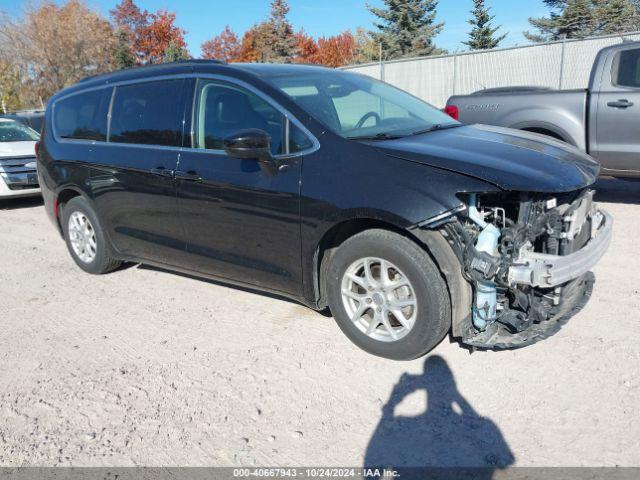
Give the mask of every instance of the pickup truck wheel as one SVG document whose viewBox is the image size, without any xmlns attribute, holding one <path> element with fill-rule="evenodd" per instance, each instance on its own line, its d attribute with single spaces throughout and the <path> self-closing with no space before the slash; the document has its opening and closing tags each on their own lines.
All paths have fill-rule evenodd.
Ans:
<svg viewBox="0 0 640 480">
<path fill-rule="evenodd" d="M 88 201 L 82 197 L 74 197 L 64 207 L 62 215 L 62 223 L 65 240 L 69 251 L 76 264 L 83 270 L 92 274 L 103 274 L 113 271 L 121 265 L 122 262 L 111 257 L 108 244 L 99 220 Z"/>
<path fill-rule="evenodd" d="M 412 360 L 425 354 L 438 345 L 451 327 L 451 308 L 447 287 L 439 269 L 425 250 L 410 240 L 398 234 L 384 230 L 370 230 L 356 235 L 343 243 L 332 256 L 326 279 L 328 298 L 331 311 L 341 329 L 358 346 L 371 354 L 395 360 Z"/>
</svg>

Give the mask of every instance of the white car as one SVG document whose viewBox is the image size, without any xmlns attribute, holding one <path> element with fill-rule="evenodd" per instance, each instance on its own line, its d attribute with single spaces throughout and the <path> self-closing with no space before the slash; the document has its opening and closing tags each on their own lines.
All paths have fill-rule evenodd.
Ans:
<svg viewBox="0 0 640 480">
<path fill-rule="evenodd" d="M 36 165 L 35 147 L 40 135 L 36 131 L 17 121 L 0 118 L 0 199 L 34 195 L 40 195 Z"/>
</svg>

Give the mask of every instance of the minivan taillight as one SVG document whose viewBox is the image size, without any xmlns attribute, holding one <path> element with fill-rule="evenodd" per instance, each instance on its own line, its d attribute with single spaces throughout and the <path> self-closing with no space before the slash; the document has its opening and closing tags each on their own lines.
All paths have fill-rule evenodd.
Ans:
<svg viewBox="0 0 640 480">
<path fill-rule="evenodd" d="M 35 154 L 37 158 L 39 151 L 40 143 L 38 140 L 35 144 Z"/>
<path fill-rule="evenodd" d="M 445 107 L 444 112 L 454 119 L 459 121 L 459 109 L 457 106 L 453 105 L 449 105 Z"/>
</svg>

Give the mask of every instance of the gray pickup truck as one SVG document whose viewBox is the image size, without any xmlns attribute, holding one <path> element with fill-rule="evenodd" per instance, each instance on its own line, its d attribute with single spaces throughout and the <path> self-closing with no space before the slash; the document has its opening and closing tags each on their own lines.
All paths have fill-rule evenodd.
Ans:
<svg viewBox="0 0 640 480">
<path fill-rule="evenodd" d="M 478 123 L 512 128 L 547 135 L 571 144 L 599 160 L 602 166 L 601 174 L 620 177 L 640 177 L 640 42 L 628 42 L 605 48 L 598 53 L 592 69 L 588 90 L 557 90 L 535 87 L 512 87 L 482 90 L 471 95 L 451 97 L 447 103 L 446 112 L 466 124 Z"/>
</svg>

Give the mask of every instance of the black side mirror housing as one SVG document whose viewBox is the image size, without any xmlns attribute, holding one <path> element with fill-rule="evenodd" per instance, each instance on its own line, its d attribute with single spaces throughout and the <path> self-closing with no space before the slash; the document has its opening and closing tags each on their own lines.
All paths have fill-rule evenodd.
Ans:
<svg viewBox="0 0 640 480">
<path fill-rule="evenodd" d="M 261 159 L 267 156 L 271 157 L 270 149 L 271 145 L 271 136 L 266 132 L 259 129 L 246 129 L 234 133 L 230 135 L 223 140 L 223 146 L 226 153 L 231 157 L 241 159 Z"/>
<path fill-rule="evenodd" d="M 223 146 L 225 151 L 230 157 L 245 160 L 257 160 L 264 172 L 270 175 L 274 175 L 277 171 L 277 163 L 271 153 L 271 136 L 266 132 L 259 129 L 244 129 L 230 135 L 223 140 Z"/>
</svg>

